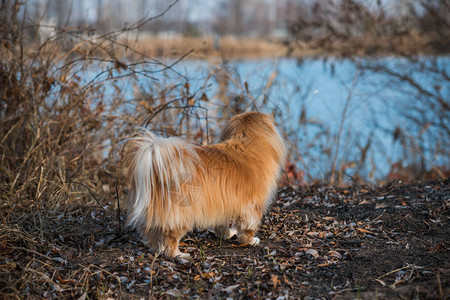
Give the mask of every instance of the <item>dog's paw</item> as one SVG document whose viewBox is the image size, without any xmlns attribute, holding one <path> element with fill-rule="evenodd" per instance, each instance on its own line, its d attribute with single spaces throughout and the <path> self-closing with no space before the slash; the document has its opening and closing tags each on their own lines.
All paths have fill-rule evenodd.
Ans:
<svg viewBox="0 0 450 300">
<path fill-rule="evenodd" d="M 180 253 L 174 257 L 175 262 L 182 265 L 184 264 L 188 264 L 189 262 L 188 258 L 189 259 L 191 257 L 189 253 Z"/>
<path fill-rule="evenodd" d="M 188 253 L 181 253 L 181 252 L 174 257 L 176 258 L 181 258 L 186 259 L 191 257 L 192 256 Z"/>
<path fill-rule="evenodd" d="M 189 258 L 190 256 L 190 254 L 188 253 L 182 253 L 179 249 L 175 249 L 177 250 L 173 251 L 172 255 L 167 255 L 170 257 L 172 257 L 176 259 L 177 258 Z"/>
<path fill-rule="evenodd" d="M 230 228 L 229 230 L 228 237 L 227 235 L 226 239 L 230 239 L 234 236 L 236 235 L 237 237 L 238 231 L 236 229 L 232 228 Z"/>
<path fill-rule="evenodd" d="M 259 245 L 260 243 L 260 239 L 257 237 L 253 237 L 249 244 L 252 245 Z"/>
</svg>

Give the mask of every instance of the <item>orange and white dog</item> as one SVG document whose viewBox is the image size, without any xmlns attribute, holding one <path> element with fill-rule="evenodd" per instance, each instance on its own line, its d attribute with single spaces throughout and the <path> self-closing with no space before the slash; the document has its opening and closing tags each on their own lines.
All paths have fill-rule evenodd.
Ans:
<svg viewBox="0 0 450 300">
<path fill-rule="evenodd" d="M 259 227 L 262 216 L 267 209 L 276 190 L 281 168 L 285 163 L 286 149 L 284 141 L 276 129 L 271 118 L 265 114 L 257 112 L 248 112 L 233 117 L 226 126 L 221 135 L 221 143 L 204 146 L 176 137 L 163 138 L 156 136 L 148 130 L 142 129 L 138 136 L 130 139 L 126 150 L 125 163 L 128 168 L 128 181 L 131 187 L 127 200 L 129 214 L 128 223 L 137 229 L 152 250 L 162 252 L 168 257 L 189 256 L 189 254 L 181 253 L 178 247 L 180 239 L 188 232 L 196 228 L 214 228 L 216 235 L 225 239 L 230 238 L 234 233 L 229 227 L 230 221 L 236 226 L 238 241 L 244 244 L 256 245 L 260 241 L 254 235 Z"/>
</svg>

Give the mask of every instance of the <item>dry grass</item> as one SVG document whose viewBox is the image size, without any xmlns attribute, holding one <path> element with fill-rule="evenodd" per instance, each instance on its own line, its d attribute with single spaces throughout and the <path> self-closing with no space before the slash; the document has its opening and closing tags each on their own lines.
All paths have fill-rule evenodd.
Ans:
<svg viewBox="0 0 450 300">
<path fill-rule="evenodd" d="M 439 49 L 435 48 L 435 37 L 422 35 L 412 30 L 408 35 L 392 37 L 385 36 L 377 37 L 369 35 L 362 37 L 354 37 L 343 40 L 336 37 L 330 36 L 323 38 L 318 37 L 312 40 L 307 42 L 303 40 L 292 40 L 288 42 L 288 54 L 294 57 L 308 57 L 315 56 L 319 57 L 328 56 L 341 57 L 386 56 L 390 55 L 410 57 L 411 56 L 433 54 L 439 53 Z"/>
<path fill-rule="evenodd" d="M 188 37 L 184 36 L 163 38 L 161 37 L 142 34 L 134 38 L 119 38 L 120 43 L 136 51 L 149 57 L 168 58 L 178 58 L 188 53 L 191 59 L 203 59 L 216 61 L 220 59 L 251 59 L 284 57 L 288 56 L 297 58 L 320 57 L 332 56 L 337 57 L 378 56 L 392 55 L 407 56 L 425 54 L 433 54 L 437 51 L 434 46 L 434 37 L 421 35 L 413 31 L 409 35 L 394 37 L 376 37 L 370 36 L 353 38 L 344 41 L 331 38 L 317 38 L 310 41 L 298 40 L 294 41 L 277 39 L 249 38 L 243 38 L 228 36 L 216 39 L 212 37 Z M 102 49 L 90 42 L 83 42 L 74 47 L 72 51 L 81 54 L 91 54 L 102 55 Z M 131 53 L 123 47 L 116 47 L 114 51 L 117 57 L 125 56 Z"/>
<path fill-rule="evenodd" d="M 161 37 L 142 34 L 134 38 L 121 39 L 122 43 L 127 43 L 131 47 L 142 53 L 150 57 L 176 58 L 187 53 L 192 51 L 189 58 L 206 59 L 222 58 L 233 59 L 276 57 L 280 57 L 286 55 L 286 50 L 281 41 L 270 40 L 257 38 L 239 38 L 230 36 L 216 39 L 208 36 L 204 37 L 187 37 L 183 36 L 163 38 Z"/>
</svg>

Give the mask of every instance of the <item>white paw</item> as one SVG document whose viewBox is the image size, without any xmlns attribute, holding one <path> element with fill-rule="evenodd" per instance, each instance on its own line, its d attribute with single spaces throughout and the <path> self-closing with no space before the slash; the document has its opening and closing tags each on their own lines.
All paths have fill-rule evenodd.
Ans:
<svg viewBox="0 0 450 300">
<path fill-rule="evenodd" d="M 253 237 L 251 242 L 248 244 L 253 245 L 258 245 L 260 243 L 260 239 L 257 237 Z"/>
<path fill-rule="evenodd" d="M 189 262 L 190 254 L 186 253 L 182 253 L 178 255 L 174 258 L 175 262 L 182 265 L 190 263 Z"/>
<path fill-rule="evenodd" d="M 235 235 L 237 236 L 238 232 L 236 229 L 232 228 L 230 228 L 229 231 L 229 233 L 227 237 L 225 238 L 230 239 Z"/>
<path fill-rule="evenodd" d="M 191 257 L 189 253 L 181 253 L 181 252 L 175 256 L 176 259 L 180 258 L 181 259 L 186 259 Z"/>
</svg>

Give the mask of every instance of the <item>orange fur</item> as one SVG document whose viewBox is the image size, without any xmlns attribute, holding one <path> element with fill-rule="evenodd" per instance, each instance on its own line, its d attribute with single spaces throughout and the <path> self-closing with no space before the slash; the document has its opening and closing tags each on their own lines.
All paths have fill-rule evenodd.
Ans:
<svg viewBox="0 0 450 300">
<path fill-rule="evenodd" d="M 125 163 L 129 169 L 128 178 L 131 188 L 127 201 L 129 213 L 128 222 L 139 231 L 152 250 L 163 252 L 166 256 L 173 257 L 183 255 L 178 248 L 179 241 L 186 233 L 194 228 L 214 228 L 217 235 L 226 238 L 230 237 L 229 225 L 231 221 L 236 225 L 239 243 L 256 244 L 260 241 L 253 236 L 260 224 L 261 217 L 265 213 L 276 190 L 276 183 L 285 160 L 286 150 L 283 140 L 277 131 L 270 117 L 259 112 L 249 112 L 233 117 L 223 131 L 220 144 L 201 146 L 179 138 L 163 138 L 155 136 L 149 131 L 143 130 L 138 137 L 132 138 L 127 148 Z"/>
</svg>

